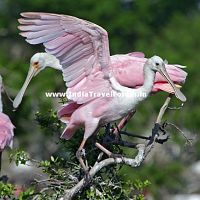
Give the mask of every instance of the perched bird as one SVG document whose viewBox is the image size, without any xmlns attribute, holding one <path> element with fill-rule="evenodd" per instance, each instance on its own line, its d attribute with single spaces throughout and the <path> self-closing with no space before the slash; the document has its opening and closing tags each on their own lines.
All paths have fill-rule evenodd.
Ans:
<svg viewBox="0 0 200 200">
<path fill-rule="evenodd" d="M 19 20 L 21 26 L 18 28 L 22 31 L 20 34 L 25 37 L 27 42 L 31 44 L 36 44 L 43 43 L 47 52 L 53 55 L 59 60 L 62 67 L 63 76 L 69 91 L 83 91 L 89 95 L 81 97 L 73 97 L 70 99 L 78 105 L 76 109 L 72 111 L 71 115 L 66 117 L 68 124 L 61 137 L 66 139 L 70 139 L 77 128 L 84 127 L 84 136 L 80 146 L 77 152 L 77 156 L 84 169 L 87 169 L 80 156 L 86 142 L 91 135 L 97 132 L 102 125 L 115 121 L 122 118 L 132 111 L 138 103 L 146 98 L 152 90 L 156 73 L 157 71 L 167 80 L 176 96 L 180 101 L 186 101 L 185 97 L 178 88 L 174 85 L 166 71 L 164 62 L 159 56 L 153 56 L 152 58 L 145 60 L 145 64 L 143 69 L 144 73 L 144 78 L 142 86 L 136 89 L 131 88 L 121 85 L 119 81 L 115 78 L 109 51 L 108 36 L 107 32 L 101 27 L 90 22 L 70 16 L 45 13 L 29 13 L 21 13 L 23 18 Z M 36 71 L 40 65 L 45 66 L 45 59 L 40 59 L 33 64 Z M 66 113 L 65 111 L 69 104 L 60 110 L 58 115 L 65 121 Z M 100 95 L 94 95 L 97 91 Z M 126 56 L 122 56 L 125 60 Z M 101 94 L 108 94 L 106 96 Z"/>
</svg>

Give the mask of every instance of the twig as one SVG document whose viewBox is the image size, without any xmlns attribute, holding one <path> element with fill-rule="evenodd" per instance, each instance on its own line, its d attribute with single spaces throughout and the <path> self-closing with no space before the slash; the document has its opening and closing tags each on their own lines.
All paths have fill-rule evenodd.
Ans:
<svg viewBox="0 0 200 200">
<path fill-rule="evenodd" d="M 34 179 L 34 182 L 36 182 L 36 184 L 42 184 L 47 182 L 61 184 L 65 184 L 65 182 L 64 181 L 60 181 L 56 179 L 51 179 L 50 178 L 41 180 Z"/>
<path fill-rule="evenodd" d="M 169 107 L 168 105 L 168 109 L 171 110 L 179 110 L 183 108 L 184 104 L 183 102 L 180 106 L 176 107 Z"/>
<path fill-rule="evenodd" d="M 187 136 L 185 134 L 179 127 L 172 123 L 168 122 L 165 123 L 168 125 L 170 125 L 177 129 L 183 136 L 185 138 L 186 142 L 186 144 L 190 144 L 188 145 L 192 146 L 192 140 L 194 139 L 187 138 Z"/>
</svg>

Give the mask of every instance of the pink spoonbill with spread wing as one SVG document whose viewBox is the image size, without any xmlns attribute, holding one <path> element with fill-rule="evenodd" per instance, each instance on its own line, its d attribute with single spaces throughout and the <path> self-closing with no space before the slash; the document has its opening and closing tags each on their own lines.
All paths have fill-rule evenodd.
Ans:
<svg viewBox="0 0 200 200">
<path fill-rule="evenodd" d="M 75 96 L 71 97 L 72 102 L 68 104 L 60 110 L 58 114 L 61 119 L 68 124 L 62 135 L 63 138 L 70 139 L 73 135 L 77 128 L 84 127 L 85 130 L 82 142 L 77 152 L 77 157 L 84 168 L 86 168 L 80 157 L 80 153 L 89 137 L 93 134 L 97 132 L 102 125 L 121 119 L 134 109 L 136 105 L 147 97 L 153 88 L 155 77 L 157 71 L 163 76 L 170 85 L 170 91 L 173 91 L 178 99 L 182 101 L 186 101 L 185 97 L 172 81 L 166 71 L 164 62 L 159 56 L 154 56 L 150 59 L 138 58 L 138 63 L 142 61 L 144 78 L 141 80 L 141 84 L 136 85 L 137 89 L 130 88 L 121 84 L 115 76 L 115 71 L 112 67 L 113 63 L 109 52 L 108 35 L 106 31 L 101 27 L 90 22 L 71 16 L 43 13 L 38 13 L 30 12 L 21 14 L 23 18 L 19 20 L 21 26 L 18 28 L 22 31 L 20 34 L 25 37 L 27 42 L 31 44 L 36 44 L 43 43 L 45 49 L 49 54 L 45 54 L 45 57 L 40 57 L 33 61 L 32 70 L 28 75 L 26 83 L 29 83 L 33 75 L 37 73 L 39 66 L 46 66 L 46 62 L 51 61 L 53 62 L 51 54 L 55 56 L 60 62 L 62 69 L 64 79 L 68 88 L 68 92 L 75 92 L 80 91 L 87 95 L 79 97 Z M 115 64 L 125 63 L 124 65 L 132 64 L 131 59 L 136 57 L 129 55 L 115 55 Z M 16 98 L 14 103 L 17 105 L 24 91 L 22 91 Z M 95 95 L 98 90 L 98 94 L 110 94 L 108 95 Z M 133 81 L 138 77 L 132 77 Z M 123 78 L 120 80 L 123 82 Z"/>
</svg>

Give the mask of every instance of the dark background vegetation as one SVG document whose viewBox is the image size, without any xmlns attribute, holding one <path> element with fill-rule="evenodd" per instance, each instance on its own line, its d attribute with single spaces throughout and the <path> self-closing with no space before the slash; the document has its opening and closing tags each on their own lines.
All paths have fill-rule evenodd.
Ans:
<svg viewBox="0 0 200 200">
<path fill-rule="evenodd" d="M 156 54 L 167 59 L 169 63 L 181 64 L 187 66 L 188 78 L 182 90 L 188 99 L 182 110 L 176 111 L 169 111 L 166 115 L 167 120 L 176 124 L 190 137 L 195 138 L 193 147 L 184 148 L 184 141 L 174 128 L 169 130 L 173 135 L 171 140 L 166 144 L 157 148 L 152 156 L 138 169 L 122 168 L 121 175 L 127 178 L 125 174 L 134 179 L 147 179 L 152 183 L 149 189 L 159 200 L 161 195 L 184 193 L 196 193 L 200 192 L 200 186 L 194 190 L 190 188 L 190 179 L 193 175 L 186 176 L 188 172 L 195 163 L 197 163 L 200 156 L 200 144 L 198 137 L 200 125 L 199 121 L 200 117 L 200 93 L 199 91 L 200 79 L 199 67 L 200 63 L 200 0 L 103 0 L 99 1 L 91 0 L 25 0 L 0 0 L 0 72 L 3 76 L 5 87 L 13 99 L 22 85 L 29 67 L 29 60 L 34 53 L 44 51 L 42 46 L 32 46 L 25 42 L 24 38 L 18 35 L 17 22 L 21 12 L 32 11 L 50 12 L 71 15 L 91 21 L 105 28 L 109 32 L 110 48 L 111 54 L 121 54 L 136 51 L 141 51 L 145 53 L 146 57 L 150 57 Z M 15 134 L 15 147 L 21 147 L 30 153 L 31 157 L 38 159 L 44 159 L 49 157 L 56 149 L 53 141 L 49 139 L 48 134 L 44 133 L 40 128 L 35 120 L 35 115 L 36 111 L 47 112 L 53 107 L 55 111 L 59 105 L 59 99 L 45 98 L 45 92 L 59 91 L 65 91 L 65 87 L 61 73 L 50 68 L 40 73 L 31 83 L 28 89 L 21 105 L 16 112 L 12 112 L 12 104 L 3 96 L 4 108 L 4 112 L 8 114 L 16 127 Z M 157 93 L 138 106 L 136 116 L 130 121 L 129 130 L 134 132 L 147 133 L 150 129 L 167 94 Z M 173 101 L 173 105 L 179 105 L 179 101 Z"/>
</svg>

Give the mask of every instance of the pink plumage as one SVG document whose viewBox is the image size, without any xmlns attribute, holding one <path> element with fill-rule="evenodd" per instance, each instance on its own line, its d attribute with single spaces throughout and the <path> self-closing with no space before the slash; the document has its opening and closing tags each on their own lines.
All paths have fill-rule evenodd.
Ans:
<svg viewBox="0 0 200 200">
<path fill-rule="evenodd" d="M 2 82 L 2 78 L 0 74 L 0 152 L 2 152 L 5 148 L 7 146 L 12 147 L 13 141 L 14 131 L 13 133 L 14 127 L 14 126 L 11 121 L 9 117 L 6 114 L 2 113 L 3 107 L 2 101 L 1 98 L 2 87 L 3 83 Z"/>
<path fill-rule="evenodd" d="M 0 112 L 0 151 L 3 151 L 7 145 L 8 146 L 11 148 L 12 148 L 14 133 L 14 126 L 9 118 L 6 114 Z"/>
</svg>

